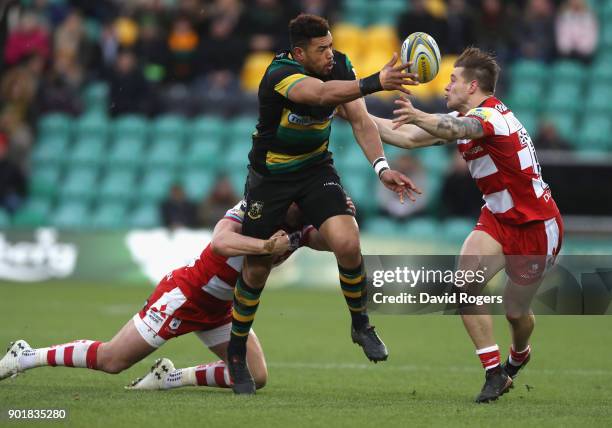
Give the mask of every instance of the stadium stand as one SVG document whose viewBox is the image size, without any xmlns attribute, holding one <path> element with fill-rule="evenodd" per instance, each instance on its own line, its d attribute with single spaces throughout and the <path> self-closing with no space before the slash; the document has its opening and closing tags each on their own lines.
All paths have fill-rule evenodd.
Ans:
<svg viewBox="0 0 612 428">
<path fill-rule="evenodd" d="M 182 16 L 180 2 L 166 1 L 158 12 L 145 6 L 147 2 L 114 2 L 108 13 L 65 0 L 36 3 L 24 0 L 7 12 L 15 24 L 27 12 L 35 15 L 46 33 L 51 49 L 26 51 L 19 57 L 4 57 L 3 83 L 10 70 L 29 71 L 37 82 L 62 65 L 65 84 L 78 90 L 82 107 L 80 114 L 60 108 L 47 113 L 36 111 L 36 94 L 24 108 L 28 113 L 13 119 L 20 125 L 8 127 L 3 119 L 0 132 L 7 135 L 13 152 L 23 153 L 17 129 L 25 129 L 31 136 L 23 166 L 29 173 L 29 197 L 13 216 L 0 209 L 0 226 L 17 228 L 50 225 L 62 228 L 110 230 L 161 225 L 157 205 L 174 182 L 183 183 L 188 197 L 198 204 L 207 197 L 219 172 L 227 174 L 238 195 L 242 193 L 251 138 L 257 118 L 254 94 L 274 52 L 246 47 L 239 61 L 239 72 L 216 69 L 197 55 L 186 56 L 172 65 L 166 61 L 169 49 L 166 39 L 174 20 Z M 599 40 L 591 61 L 559 55 L 549 63 L 512 51 L 505 62 L 499 91 L 534 138 L 542 122 L 551 122 L 576 155 L 612 154 L 612 0 L 591 0 L 587 2 L 599 22 Z M 463 237 L 472 225 L 465 218 L 442 218 L 437 200 L 450 159 L 449 152 L 438 147 L 415 152 L 427 171 L 429 199 L 426 215 L 400 226 L 383 216 L 372 195 L 378 185 L 346 122 L 335 120 L 330 145 L 345 186 L 357 203 L 364 229 L 380 234 L 434 235 L 440 228 L 450 236 Z M 359 75 L 367 75 L 388 61 L 406 34 L 397 34 L 398 19 L 412 7 L 409 0 L 346 0 L 325 2 L 330 6 L 335 47 L 349 55 Z M 111 76 L 118 51 L 133 51 L 143 67 L 149 67 L 145 75 L 150 94 L 146 108 L 112 117 Z M 443 60 L 439 75 L 433 82 L 414 89 L 417 105 L 443 111 L 442 95 L 456 56 L 444 52 L 448 37 L 446 14 L 450 13 L 446 2 L 430 0 L 424 2 L 428 14 L 441 22 L 440 34 L 433 34 L 442 48 Z M 64 59 L 53 47 L 53 37 L 66 16 L 75 9 L 83 16 L 83 45 L 88 55 Z M 160 50 L 154 71 L 137 35 L 140 15 L 153 19 L 160 27 Z M 388 115 L 394 106 L 388 96 L 367 101 L 373 113 Z M 4 91 L 2 118 L 7 118 L 18 102 Z M 182 71 L 175 68 L 187 60 L 193 77 L 175 81 L 170 77 Z M 205 44 L 209 27 L 205 18 L 191 22 Z M 47 71 L 34 70 L 27 58 L 39 55 L 48 63 Z M 479 2 L 468 1 L 467 22 L 476 22 Z M 523 2 L 509 2 L 504 7 L 510 12 L 520 14 Z M 9 26 L 4 48 L 12 48 L 14 27 Z M 287 1 L 288 18 L 301 3 Z M 199 1 L 204 11 L 211 10 L 216 1 Z M 402 151 L 387 146 L 387 155 L 392 159 Z M 553 2 L 558 15 L 566 2 Z M 239 36 L 248 41 L 252 36 L 247 29 Z M 178 103 L 163 101 L 179 93 Z M 204 87 L 206 107 L 198 100 Z M 466 38 L 462 43 L 463 47 L 478 41 Z M 219 99 L 219 112 L 214 111 L 214 100 Z M 160 15 L 168 12 L 167 25 Z"/>
</svg>

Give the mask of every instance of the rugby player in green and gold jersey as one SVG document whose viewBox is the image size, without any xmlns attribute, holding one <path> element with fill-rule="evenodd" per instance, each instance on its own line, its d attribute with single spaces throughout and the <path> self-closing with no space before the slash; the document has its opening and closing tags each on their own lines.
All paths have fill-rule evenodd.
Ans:
<svg viewBox="0 0 612 428">
<path fill-rule="evenodd" d="M 397 55 L 379 72 L 357 81 L 350 59 L 332 48 L 332 38 L 327 21 L 319 16 L 301 14 L 289 23 L 291 50 L 279 53 L 267 69 L 259 87 L 259 118 L 249 155 L 250 165 L 245 191 L 247 206 L 242 233 L 252 237 L 268 237 L 281 226 L 291 202 L 297 203 L 307 221 L 318 229 L 337 258 L 341 287 L 350 311 L 352 321 L 351 334 L 353 342 L 359 344 L 368 358 L 375 362 L 386 360 L 389 352 L 370 324 L 365 308 L 365 294 L 366 276 L 361 255 L 358 228 L 332 160 L 328 147 L 333 117 L 339 110 L 350 123 L 357 141 L 382 183 L 402 199 L 405 193 L 411 201 L 419 191 L 407 177 L 390 169 L 385 158 L 378 130 L 367 112 L 363 96 L 383 90 L 396 90 L 409 93 L 403 86 L 417 84 L 415 75 L 407 73 L 408 64 L 395 66 Z M 260 295 L 272 266 L 271 257 L 246 257 L 243 270 L 235 288 L 231 337 L 228 349 L 228 366 L 234 382 L 233 387 L 235 394 L 251 394 L 255 392 L 255 386 L 245 360 L 246 344 L 259 302 Z"/>
</svg>

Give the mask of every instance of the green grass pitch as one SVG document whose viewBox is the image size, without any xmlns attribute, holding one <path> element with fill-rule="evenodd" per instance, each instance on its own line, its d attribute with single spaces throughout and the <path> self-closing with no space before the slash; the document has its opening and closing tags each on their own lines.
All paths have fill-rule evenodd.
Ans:
<svg viewBox="0 0 612 428">
<path fill-rule="evenodd" d="M 265 291 L 254 327 L 262 342 L 269 365 L 269 384 L 254 397 L 237 397 L 227 390 L 191 387 L 170 391 L 137 392 L 125 391 L 122 386 L 145 373 L 156 358 L 167 355 L 179 367 L 212 361 L 213 357 L 193 335 L 175 340 L 132 368 L 118 375 L 109 375 L 84 369 L 40 368 L 0 383 L 0 425 L 13 426 L 18 424 L 5 418 L 8 408 L 66 408 L 70 412 L 67 421 L 54 425 L 121 427 L 125 426 L 220 427 L 281 426 L 285 427 L 374 426 L 604 426 L 612 421 L 612 333 L 610 317 L 539 317 L 533 341 L 534 354 L 531 364 L 517 380 L 515 389 L 495 403 L 477 406 L 472 401 L 483 382 L 483 373 L 459 318 L 454 316 L 396 316 L 372 315 L 372 320 L 390 349 L 390 361 L 376 365 L 368 362 L 359 348 L 351 343 L 349 335 L 349 316 L 340 292 L 294 288 Z M 138 310 L 153 288 L 50 282 L 43 284 L 0 284 L 0 344 L 23 337 L 37 348 L 80 338 L 107 340 Z M 505 319 L 497 318 L 496 333 L 501 349 L 507 350 L 509 337 Z"/>
</svg>

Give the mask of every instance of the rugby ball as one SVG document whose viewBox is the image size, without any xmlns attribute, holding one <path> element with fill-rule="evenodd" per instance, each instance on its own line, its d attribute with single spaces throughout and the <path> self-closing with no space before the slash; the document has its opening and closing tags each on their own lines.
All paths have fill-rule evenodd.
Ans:
<svg viewBox="0 0 612 428">
<path fill-rule="evenodd" d="M 404 41 L 401 48 L 401 60 L 403 64 L 412 62 L 412 66 L 409 69 L 410 72 L 418 75 L 420 83 L 426 83 L 434 79 L 439 71 L 441 59 L 439 48 L 434 38 L 427 34 L 422 32 L 416 32 L 409 35 Z"/>
</svg>

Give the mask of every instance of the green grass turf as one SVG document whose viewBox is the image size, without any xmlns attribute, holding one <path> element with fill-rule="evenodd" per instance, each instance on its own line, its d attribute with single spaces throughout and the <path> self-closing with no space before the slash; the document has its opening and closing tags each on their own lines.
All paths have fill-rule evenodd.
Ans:
<svg viewBox="0 0 612 428">
<path fill-rule="evenodd" d="M 479 405 L 471 403 L 483 382 L 483 373 L 459 318 L 454 316 L 371 316 L 390 349 L 390 361 L 376 365 L 367 362 L 360 349 L 349 341 L 347 310 L 340 293 L 302 289 L 271 290 L 265 291 L 255 325 L 269 363 L 270 378 L 268 386 L 253 397 L 236 397 L 230 391 L 190 387 L 171 391 L 137 392 L 124 391 L 123 386 L 136 377 L 143 375 L 156 358 L 167 355 L 179 367 L 210 361 L 214 358 L 193 335 L 175 340 L 127 371 L 114 376 L 83 369 L 39 368 L 0 383 L 0 406 L 5 416 L 7 408 L 66 408 L 69 412 L 67 423 L 73 426 L 185 426 L 222 427 L 285 426 L 471 426 L 597 426 L 609 424 L 612 419 L 611 319 L 607 317 L 539 317 L 533 341 L 534 357 L 529 367 L 516 382 L 516 388 L 496 403 Z M 83 284 L 79 286 L 50 281 L 42 285 L 0 284 L 0 344 L 23 337 L 35 348 L 83 338 L 106 340 L 141 306 L 152 288 Z M 504 319 L 498 318 L 495 323 L 498 343 L 506 351 L 509 339 Z M 15 426 L 4 417 L 0 425 Z"/>
</svg>

